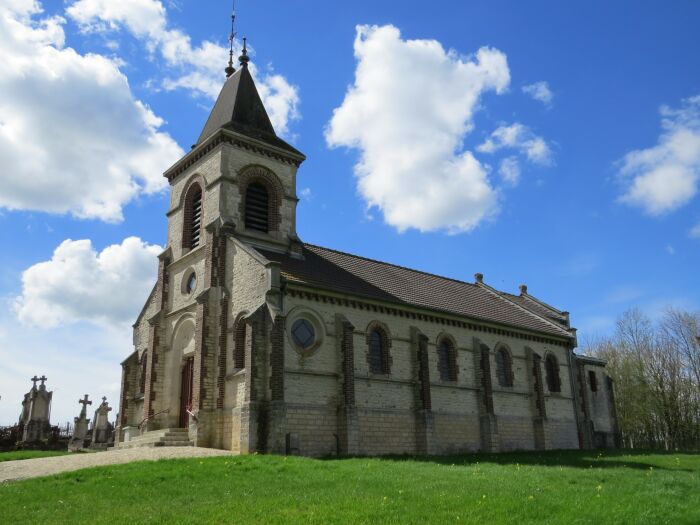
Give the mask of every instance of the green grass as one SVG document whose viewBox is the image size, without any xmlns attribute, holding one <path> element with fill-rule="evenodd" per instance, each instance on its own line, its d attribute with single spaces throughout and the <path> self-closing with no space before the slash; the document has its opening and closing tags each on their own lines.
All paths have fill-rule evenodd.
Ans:
<svg viewBox="0 0 700 525">
<path fill-rule="evenodd" d="M 296 457 L 252 456 L 143 462 L 91 469 L 0 486 L 0 523 L 259 523 L 268 524 L 309 523 L 547 523 L 566 524 L 601 523 L 700 524 L 700 454 L 688 454 L 556 451 L 545 453 L 522 453 L 414 459 L 408 458 L 314 460 Z"/>
<path fill-rule="evenodd" d="M 4 452 L 0 452 L 0 462 L 46 457 L 59 456 L 69 454 L 69 451 L 52 451 L 30 450 L 19 450 L 21 451 Z"/>
</svg>

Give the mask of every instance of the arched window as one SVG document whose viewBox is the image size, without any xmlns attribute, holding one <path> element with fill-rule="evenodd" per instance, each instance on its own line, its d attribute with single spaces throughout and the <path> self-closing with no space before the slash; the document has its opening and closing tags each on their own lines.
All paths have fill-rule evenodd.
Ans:
<svg viewBox="0 0 700 525">
<path fill-rule="evenodd" d="M 200 245 L 202 219 L 202 191 L 199 184 L 195 183 L 189 189 L 185 201 L 182 241 L 183 248 L 193 249 Z"/>
<path fill-rule="evenodd" d="M 513 387 L 514 376 L 513 378 L 512 360 L 510 354 L 506 348 L 501 347 L 501 348 L 497 350 L 495 355 L 496 363 L 496 373 L 498 380 L 500 386 L 509 387 Z"/>
<path fill-rule="evenodd" d="M 556 357 L 551 353 L 547 355 L 545 362 L 546 377 L 548 388 L 550 392 L 561 392 L 561 384 L 559 370 L 559 366 Z"/>
<path fill-rule="evenodd" d="M 145 392 L 146 381 L 147 365 L 147 351 L 143 351 L 140 363 L 139 392 L 139 393 L 144 394 Z"/>
<path fill-rule="evenodd" d="M 589 382 L 591 391 L 593 392 L 597 392 L 598 388 L 597 377 L 595 371 L 591 370 L 588 372 L 589 378 Z"/>
<path fill-rule="evenodd" d="M 242 319 L 238 320 L 234 334 L 234 367 L 238 369 L 245 368 L 245 352 L 246 330 L 246 324 Z"/>
<path fill-rule="evenodd" d="M 369 348 L 369 353 L 368 357 L 370 370 L 371 374 L 389 374 L 389 362 L 387 337 L 384 331 L 379 328 L 374 328 L 370 333 L 368 340 Z"/>
<path fill-rule="evenodd" d="M 438 367 L 441 381 L 456 381 L 457 379 L 456 352 L 453 343 L 447 338 L 443 338 L 438 345 Z"/>
<path fill-rule="evenodd" d="M 245 228 L 267 233 L 269 230 L 269 199 L 268 192 L 265 186 L 257 182 L 253 182 L 247 187 L 245 195 Z"/>
</svg>

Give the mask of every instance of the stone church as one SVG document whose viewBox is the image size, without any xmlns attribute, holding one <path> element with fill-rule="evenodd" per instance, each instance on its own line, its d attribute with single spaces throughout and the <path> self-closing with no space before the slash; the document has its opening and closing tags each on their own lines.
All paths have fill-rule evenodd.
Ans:
<svg viewBox="0 0 700 525">
<path fill-rule="evenodd" d="M 249 71 L 245 49 L 238 70 L 227 68 L 227 79 L 194 147 L 164 174 L 171 185 L 167 248 L 159 257 L 158 279 L 134 326 L 134 351 L 123 363 L 117 434 L 119 446 L 186 444 L 227 449 L 243 454 L 262 452 L 316 456 L 342 454 L 443 454 L 464 452 L 614 446 L 618 436 L 612 386 L 603 361 L 575 355 L 576 331 L 567 314 L 531 295 L 523 285 L 518 295 L 496 290 L 477 273 L 474 282 L 458 281 L 302 242 L 296 231 L 296 174 L 305 156 L 276 135 Z"/>
</svg>

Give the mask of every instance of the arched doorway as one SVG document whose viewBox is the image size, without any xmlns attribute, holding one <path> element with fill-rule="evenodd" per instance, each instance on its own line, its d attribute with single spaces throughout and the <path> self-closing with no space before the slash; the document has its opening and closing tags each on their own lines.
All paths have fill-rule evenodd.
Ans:
<svg viewBox="0 0 700 525">
<path fill-rule="evenodd" d="M 181 428 L 187 428 L 189 424 L 189 413 L 192 409 L 192 394 L 193 380 L 194 356 L 184 358 L 181 374 L 181 390 L 180 395 L 179 418 L 178 426 Z"/>
<path fill-rule="evenodd" d="M 187 428 L 189 424 L 189 416 L 188 411 L 192 411 L 194 363 L 195 345 L 195 323 L 193 317 L 186 315 L 179 320 L 174 331 L 172 342 L 172 349 L 170 353 L 170 362 L 168 375 L 171 379 L 171 386 L 169 390 L 169 396 L 172 417 L 171 422 L 181 428 Z"/>
</svg>

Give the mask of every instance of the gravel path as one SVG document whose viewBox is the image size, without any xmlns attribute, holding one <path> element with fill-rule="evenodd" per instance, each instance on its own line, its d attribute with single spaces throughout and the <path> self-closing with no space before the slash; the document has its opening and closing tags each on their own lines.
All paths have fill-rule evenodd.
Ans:
<svg viewBox="0 0 700 525">
<path fill-rule="evenodd" d="M 215 449 L 192 447 L 157 447 L 145 448 L 118 449 L 101 452 L 70 454 L 70 455 L 22 460 L 0 462 L 0 483 L 44 476 L 91 467 L 116 464 L 120 464 L 143 460 L 153 460 L 195 457 L 205 457 L 231 455 L 229 451 Z"/>
</svg>

